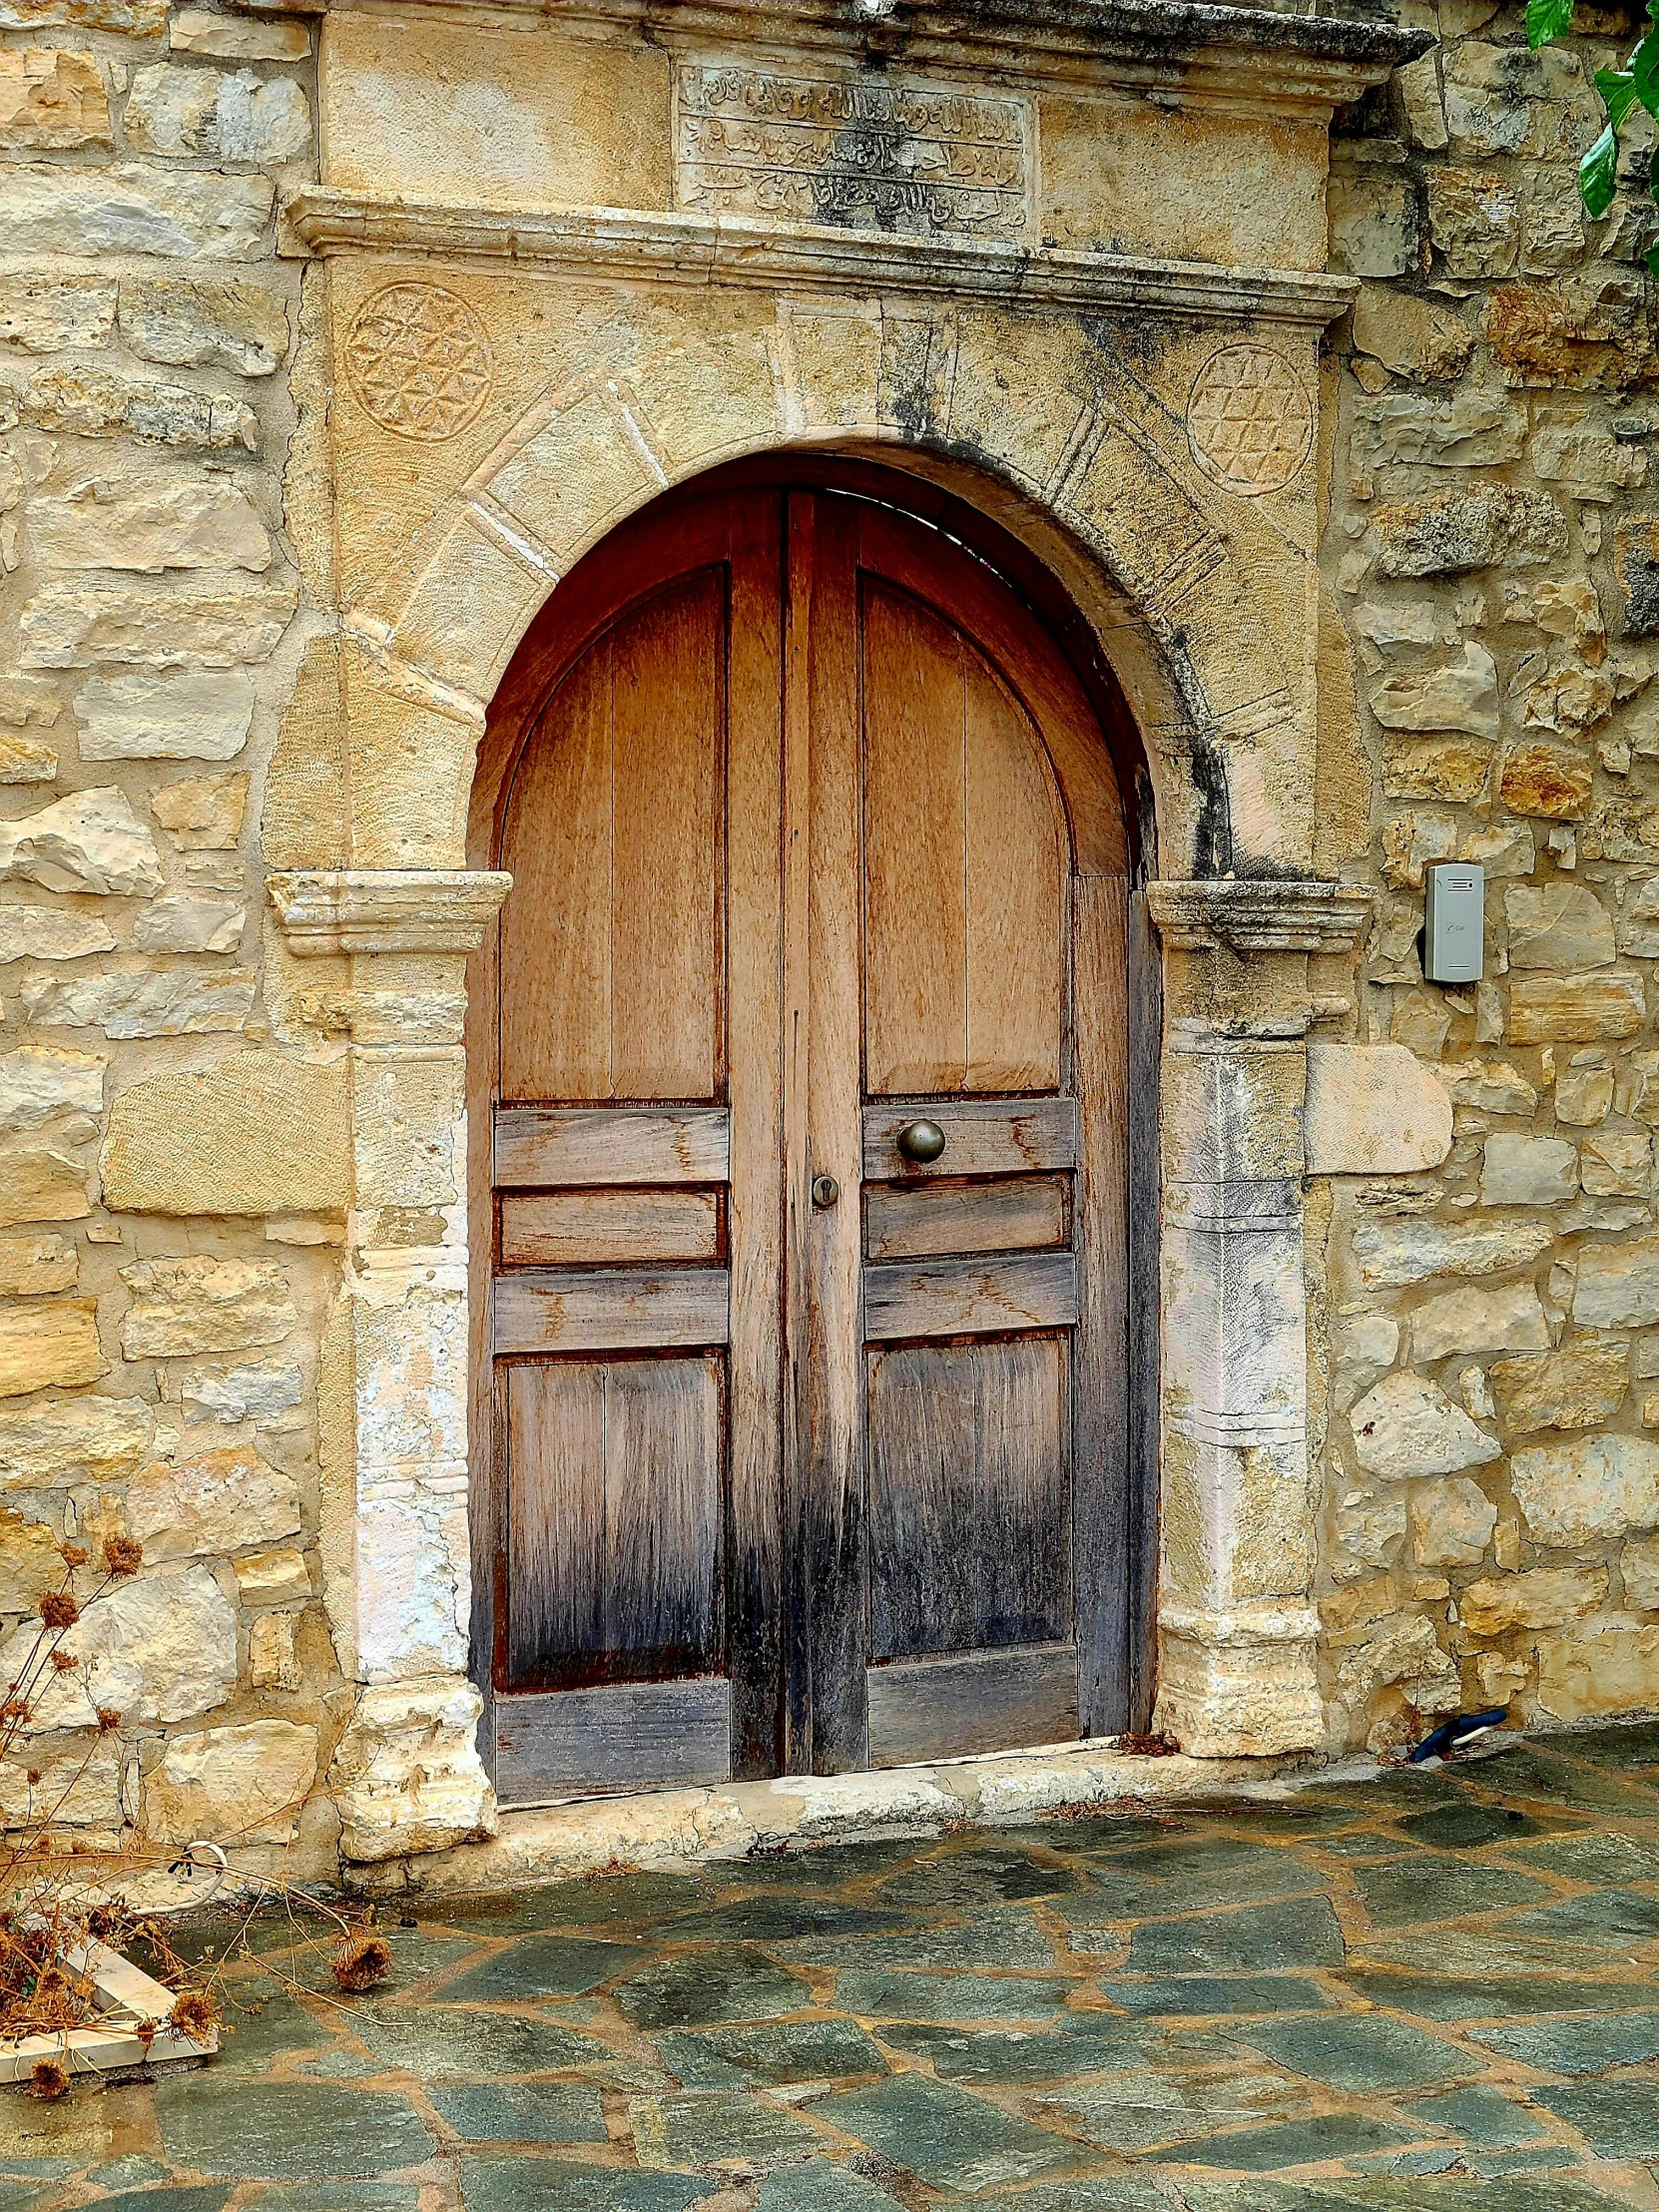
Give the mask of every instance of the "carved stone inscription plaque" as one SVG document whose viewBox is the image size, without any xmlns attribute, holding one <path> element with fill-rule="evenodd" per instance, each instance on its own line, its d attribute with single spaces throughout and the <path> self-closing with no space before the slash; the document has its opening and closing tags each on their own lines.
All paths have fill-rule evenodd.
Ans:
<svg viewBox="0 0 1659 2212">
<path fill-rule="evenodd" d="M 772 217 L 807 224 L 924 236 L 943 233 L 1016 238 L 1026 230 L 1032 131 L 1029 103 L 1013 97 L 946 92 L 895 83 L 788 77 L 753 69 L 693 65 L 678 72 L 676 191 L 681 208 L 703 214 Z"/>
</svg>

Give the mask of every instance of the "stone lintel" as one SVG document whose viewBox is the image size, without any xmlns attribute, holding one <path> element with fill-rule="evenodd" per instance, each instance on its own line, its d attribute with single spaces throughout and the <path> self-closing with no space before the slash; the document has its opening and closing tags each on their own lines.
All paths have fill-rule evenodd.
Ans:
<svg viewBox="0 0 1659 2212">
<path fill-rule="evenodd" d="M 352 252 L 505 259 L 583 281 L 729 285 L 773 292 L 795 286 L 872 296 L 912 295 L 1062 309 L 1147 312 L 1229 323 L 1248 318 L 1322 328 L 1349 308 L 1360 289 L 1355 279 L 1326 273 L 1231 269 L 1224 266 L 1072 252 L 1033 253 L 1018 245 L 959 239 L 915 239 L 841 230 L 798 228 L 679 214 L 602 210 L 550 214 L 441 204 L 316 186 L 297 191 L 284 205 L 283 236 L 288 251 L 323 255 Z"/>
<path fill-rule="evenodd" d="M 750 0 L 681 0 L 669 11 L 657 0 L 497 0 L 494 15 L 581 25 L 610 36 L 646 33 L 668 46 L 702 53 L 756 42 L 832 65 L 882 56 L 912 71 L 991 79 L 1070 80 L 1153 89 L 1174 105 L 1242 95 L 1282 110 L 1324 110 L 1347 103 L 1433 45 L 1433 34 L 1359 14 L 1323 15 L 1219 4 L 1214 0 L 972 0 L 972 4 L 935 5 L 929 0 L 862 0 L 854 10 L 843 0 L 770 0 L 763 11 Z M 256 12 L 345 13 L 341 0 L 242 0 Z M 469 0 L 416 0 L 415 11 L 466 6 Z"/>
<path fill-rule="evenodd" d="M 1369 922 L 1375 895 L 1370 889 L 1314 879 L 1230 878 L 1207 880 L 1162 880 L 1148 884 L 1148 907 L 1167 944 L 1183 950 L 1212 950 L 1224 945 L 1239 954 L 1268 952 L 1337 953 L 1355 950 Z"/>
<path fill-rule="evenodd" d="M 271 874 L 269 890 L 290 953 L 300 958 L 344 954 L 466 954 L 475 950 L 513 881 L 502 871 L 411 869 L 300 869 Z"/>
</svg>

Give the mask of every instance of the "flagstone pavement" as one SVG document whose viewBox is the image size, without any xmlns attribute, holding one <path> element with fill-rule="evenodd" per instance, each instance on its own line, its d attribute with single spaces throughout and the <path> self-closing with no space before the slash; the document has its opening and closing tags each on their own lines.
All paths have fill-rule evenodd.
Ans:
<svg viewBox="0 0 1659 2212">
<path fill-rule="evenodd" d="M 998 2212 L 1320 2212 L 1359 2205 L 1427 2212 L 1659 2211 L 1659 1725 L 1529 1741 L 1479 1763 L 1309 1787 L 1286 1804 L 1074 1817 L 926 1839 L 830 1847 L 680 1872 L 623 1874 L 521 1893 L 380 1909 L 396 1969 L 377 1993 L 334 1999 L 317 1954 L 294 1952 L 286 1923 L 257 1922 L 223 1982 L 234 2032 L 210 2067 L 153 2082 L 81 2087 L 57 2104 L 0 2094 L 0 2212 L 50 2212 L 92 2203 L 120 2212 L 911 2212 L 958 2204 Z M 191 1938 L 223 1948 L 233 1932 L 218 1922 Z"/>
</svg>

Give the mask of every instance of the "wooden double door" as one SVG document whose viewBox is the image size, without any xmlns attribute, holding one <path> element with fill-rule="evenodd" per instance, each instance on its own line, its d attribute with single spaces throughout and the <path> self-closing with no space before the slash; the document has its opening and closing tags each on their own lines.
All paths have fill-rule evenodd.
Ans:
<svg viewBox="0 0 1659 2212">
<path fill-rule="evenodd" d="M 489 1439 L 483 1540 L 498 1785 L 505 1802 L 797 1771 L 830 1772 L 1071 1739 L 1127 1724 L 1126 879 L 1122 810 L 1102 734 L 1070 666 L 1009 586 L 950 537 L 865 497 L 764 488 L 690 500 L 630 526 L 562 586 L 506 688 L 488 855 L 515 877 L 475 995 L 489 1134 L 474 1186 L 489 1294 L 479 1361 Z"/>
</svg>

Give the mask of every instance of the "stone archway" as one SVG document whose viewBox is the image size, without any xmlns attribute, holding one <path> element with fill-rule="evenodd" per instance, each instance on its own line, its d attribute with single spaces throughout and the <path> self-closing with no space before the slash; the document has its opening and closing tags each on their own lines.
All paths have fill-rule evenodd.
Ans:
<svg viewBox="0 0 1659 2212">
<path fill-rule="evenodd" d="M 806 446 L 879 458 L 967 497 L 1050 566 L 1117 674 L 1147 743 L 1165 879 L 1147 893 L 1167 951 L 1163 1174 L 1161 1719 L 1200 1753 L 1279 1752 L 1323 1741 L 1308 1457 L 1302 1188 L 1308 1031 L 1353 951 L 1369 899 L 1313 877 L 1318 703 L 1318 340 L 1353 288 L 1318 272 L 1254 273 L 1078 255 L 1015 262 L 985 246 L 889 240 L 851 252 L 844 238 L 596 211 L 578 220 L 414 205 L 322 187 L 290 204 L 291 234 L 322 261 L 312 292 L 331 367 L 336 632 L 311 648 L 274 770 L 265 823 L 281 943 L 277 984 L 349 1034 L 354 1206 L 328 1361 L 325 1519 L 329 1613 L 359 1699 L 335 1766 L 348 1859 L 397 1857 L 488 1827 L 493 1809 L 471 1736 L 478 1702 L 466 1678 L 466 1283 L 462 1021 L 466 956 L 506 882 L 464 867 L 468 796 L 488 703 L 521 635 L 585 550 L 664 490 L 747 454 Z"/>
</svg>

